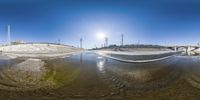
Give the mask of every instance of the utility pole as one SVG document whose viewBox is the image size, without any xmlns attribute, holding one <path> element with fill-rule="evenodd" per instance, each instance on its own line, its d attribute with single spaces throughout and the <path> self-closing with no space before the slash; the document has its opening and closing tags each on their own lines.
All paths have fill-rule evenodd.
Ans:
<svg viewBox="0 0 200 100">
<path fill-rule="evenodd" d="M 108 39 L 109 38 L 105 37 L 105 47 L 108 47 Z"/>
<path fill-rule="evenodd" d="M 123 46 L 124 42 L 123 44 L 124 40 L 123 41 L 124 36 L 123 33 L 121 36 L 121 46 Z"/>
<path fill-rule="evenodd" d="M 8 25 L 7 28 L 7 44 L 10 45 L 11 45 L 10 32 L 10 25 Z"/>
<path fill-rule="evenodd" d="M 58 39 L 58 44 L 62 44 L 60 42 L 60 39 Z"/>
<path fill-rule="evenodd" d="M 81 37 L 80 39 L 80 48 L 82 48 L 82 43 L 83 39 Z"/>
</svg>

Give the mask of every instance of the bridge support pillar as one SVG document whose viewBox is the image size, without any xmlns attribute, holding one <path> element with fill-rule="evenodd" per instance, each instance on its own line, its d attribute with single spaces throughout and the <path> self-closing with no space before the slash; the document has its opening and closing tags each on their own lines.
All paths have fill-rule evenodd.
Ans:
<svg viewBox="0 0 200 100">
<path fill-rule="evenodd" d="M 175 51 L 177 51 L 177 47 L 175 45 L 174 50 Z"/>
<path fill-rule="evenodd" d="M 188 46 L 186 51 L 189 52 L 190 52 L 191 48 L 192 47 Z"/>
</svg>

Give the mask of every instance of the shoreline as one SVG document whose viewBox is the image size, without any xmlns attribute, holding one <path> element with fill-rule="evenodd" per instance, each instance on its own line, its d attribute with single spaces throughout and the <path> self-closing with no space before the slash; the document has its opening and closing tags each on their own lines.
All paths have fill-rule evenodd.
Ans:
<svg viewBox="0 0 200 100">
<path fill-rule="evenodd" d="M 78 54 L 84 51 L 76 51 L 78 52 L 63 53 L 53 53 L 55 54 L 49 53 L 45 53 L 47 54 L 41 53 L 9 53 L 3 52 L 0 56 L 1 57 L 13 59 L 16 58 L 20 58 L 18 57 L 23 58 L 34 58 L 43 59 L 48 58 L 52 59 L 57 58 L 63 58 L 68 57 L 72 55 Z"/>
<path fill-rule="evenodd" d="M 13 58 L 23 57 L 28 58 L 62 58 L 79 53 L 85 50 L 83 49 L 65 45 L 51 44 L 40 44 L 37 43 L 33 44 L 22 44 L 6 46 L 0 47 L 0 57 L 3 56 L 4 56 L 8 57 L 12 59 Z"/>
<path fill-rule="evenodd" d="M 174 56 L 180 52 L 177 52 L 169 50 L 167 51 L 168 50 L 161 51 L 163 50 L 153 51 L 138 51 L 140 50 L 136 51 L 136 49 L 134 52 L 126 51 L 119 51 L 103 50 L 96 50 L 92 51 L 99 55 L 109 58 L 120 61 L 125 62 L 134 63 L 138 63 L 153 62 L 166 59 Z"/>
</svg>

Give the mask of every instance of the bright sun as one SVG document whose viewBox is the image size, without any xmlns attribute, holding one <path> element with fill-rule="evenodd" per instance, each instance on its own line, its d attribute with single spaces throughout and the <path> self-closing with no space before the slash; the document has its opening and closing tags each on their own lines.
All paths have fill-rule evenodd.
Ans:
<svg viewBox="0 0 200 100">
<path fill-rule="evenodd" d="M 100 32 L 96 34 L 97 39 L 102 40 L 104 40 L 106 36 L 105 33 L 101 32 Z"/>
</svg>

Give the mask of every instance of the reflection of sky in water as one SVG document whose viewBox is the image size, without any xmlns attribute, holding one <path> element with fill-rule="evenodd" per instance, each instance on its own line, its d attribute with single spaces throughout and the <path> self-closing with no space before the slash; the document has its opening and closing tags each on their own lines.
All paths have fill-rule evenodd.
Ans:
<svg viewBox="0 0 200 100">
<path fill-rule="evenodd" d="M 200 53 L 195 51 L 186 51 L 182 53 L 188 56 L 198 56 L 199 58 L 200 54 Z"/>
<path fill-rule="evenodd" d="M 168 66 L 170 64 L 166 63 L 165 64 L 165 65 L 155 63 L 147 64 L 148 63 L 144 64 L 140 64 L 128 63 L 115 63 L 117 64 L 112 65 L 114 64 L 108 66 L 107 69 L 108 70 L 114 73 L 116 73 L 121 77 L 125 77 L 125 79 L 131 80 L 133 82 L 147 82 L 153 79 L 157 78 L 161 78 L 166 76 L 166 73 L 161 73 L 162 71 L 165 72 L 165 71 L 170 73 L 173 69 Z M 158 73 L 159 75 L 159 76 L 157 75 Z M 167 77 L 169 75 L 168 73 Z"/>
<path fill-rule="evenodd" d="M 179 75 L 183 76 L 188 83 L 192 86 L 200 89 L 200 58 L 199 56 L 189 57 L 181 57 L 179 56 L 177 61 L 177 57 L 176 60 L 174 59 L 157 62 L 140 64 L 128 63 L 119 62 L 114 60 L 109 60 L 106 62 L 106 58 L 99 56 L 97 58 L 97 69 L 98 67 L 99 71 L 103 71 L 105 67 L 108 70 L 115 73 L 118 73 L 119 77 L 124 76 L 129 76 L 127 77 L 131 78 L 132 82 L 134 81 L 134 87 L 137 87 L 150 88 L 157 85 L 158 87 L 164 85 L 171 83 L 176 80 L 179 79 L 180 76 Z M 184 73 L 180 74 L 181 69 L 182 70 L 184 70 Z M 138 83 L 139 81 L 139 84 L 135 84 L 135 82 Z"/>
<path fill-rule="evenodd" d="M 72 56 L 63 60 L 60 59 L 49 61 L 44 60 L 47 65 L 52 67 L 46 69 L 51 70 L 56 74 L 52 74 L 50 70 L 49 73 L 45 73 L 45 71 L 41 71 L 39 75 L 37 71 L 33 71 L 30 73 L 25 71 L 34 70 L 30 66 L 26 66 L 22 67 L 24 61 L 20 61 L 16 63 L 11 63 L 16 61 L 10 61 L 10 63 L 6 60 L 0 60 L 0 75 L 2 71 L 3 73 L 4 80 L 0 80 L 4 82 L 9 81 L 6 76 L 10 75 L 15 81 L 14 86 L 17 82 L 17 87 L 24 89 L 22 82 L 24 80 L 25 85 L 31 85 L 35 86 L 34 89 L 40 87 L 44 88 L 49 84 L 48 86 L 54 86 L 54 79 L 57 81 L 58 78 L 60 83 L 62 83 L 61 86 L 65 85 L 71 87 L 65 84 L 70 84 L 77 81 L 70 81 L 76 79 L 78 82 L 73 85 L 76 87 L 78 92 L 80 92 L 79 87 L 79 83 L 85 88 L 86 85 L 90 86 L 97 80 L 92 80 L 92 82 L 88 82 L 88 80 L 91 80 L 91 77 L 96 79 L 99 78 L 104 82 L 108 83 L 108 85 L 119 86 L 126 81 L 127 88 L 131 91 L 143 91 L 154 90 L 167 87 L 172 85 L 169 84 L 173 84 L 173 86 L 179 85 L 178 82 L 184 80 L 184 83 L 187 83 L 187 86 L 182 86 L 187 88 L 188 85 L 190 90 L 192 86 L 193 87 L 200 89 L 200 56 L 178 56 L 173 59 L 173 58 L 168 59 L 156 62 L 146 63 L 129 63 L 121 62 L 101 56 L 96 55 L 91 53 L 83 53 L 83 54 Z M 49 81 L 39 82 L 43 77 L 42 75 L 51 75 L 55 78 L 49 77 Z M 27 65 L 32 65 L 35 63 L 31 60 Z M 94 89 L 96 91 L 98 86 L 95 82 Z M 3 67 L 10 66 L 11 64 L 11 68 L 3 68 Z M 22 68 L 26 68 L 26 70 L 20 69 Z M 96 71 L 99 76 L 97 78 Z M 80 68 L 85 68 L 82 70 L 78 68 Z M 8 83 L 9 86 L 12 83 Z M 7 71 L 6 69 L 11 69 Z M 79 73 L 82 71 L 83 73 Z M 26 87 L 29 88 L 31 87 Z"/>
<path fill-rule="evenodd" d="M 170 59 L 163 60 L 158 62 L 144 63 L 130 63 L 122 62 L 110 59 L 105 60 L 105 58 L 99 57 L 97 57 L 97 66 L 98 70 L 102 71 L 102 70 L 109 76 L 108 80 L 114 81 L 114 84 L 119 84 L 118 83 L 118 81 L 115 82 L 115 80 L 120 80 L 122 82 L 128 82 L 129 85 L 128 86 L 129 89 L 136 89 L 141 91 L 145 90 L 144 91 L 148 90 L 161 88 L 164 87 L 170 83 L 172 83 L 179 78 L 180 72 L 174 67 L 173 67 L 175 59 L 172 58 Z"/>
<path fill-rule="evenodd" d="M 98 56 L 97 59 L 97 68 L 100 70 L 98 71 L 103 71 L 105 66 L 106 59 L 103 57 Z"/>
</svg>

